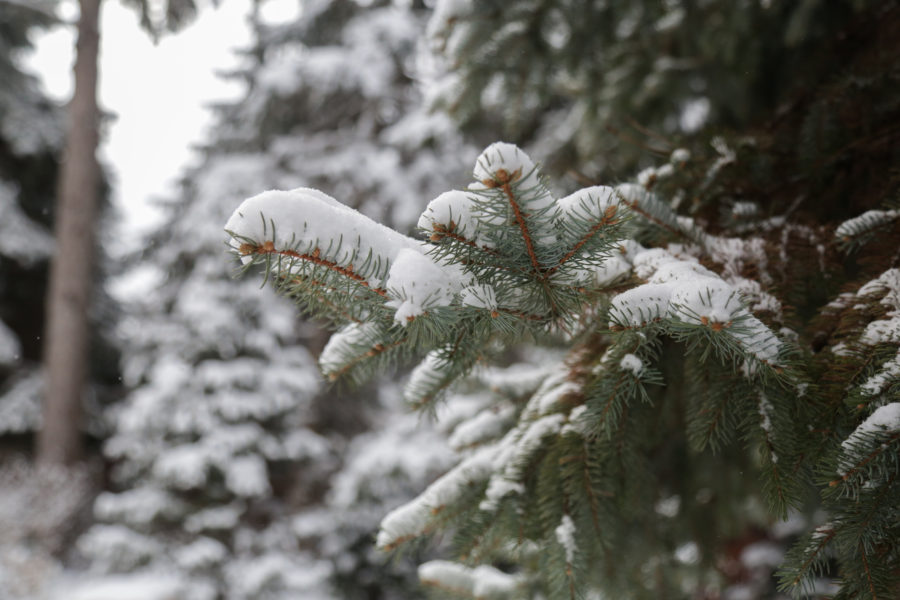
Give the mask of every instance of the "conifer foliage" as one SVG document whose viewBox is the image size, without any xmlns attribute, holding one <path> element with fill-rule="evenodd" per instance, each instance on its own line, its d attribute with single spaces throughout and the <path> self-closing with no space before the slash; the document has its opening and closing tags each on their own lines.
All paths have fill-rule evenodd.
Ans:
<svg viewBox="0 0 900 600">
<path fill-rule="evenodd" d="M 319 361 L 328 376 L 362 380 L 392 363 L 418 359 L 404 398 L 419 409 L 467 403 L 471 389 L 486 388 L 492 399 L 447 424 L 459 463 L 383 520 L 376 546 L 393 551 L 450 532 L 454 560 L 423 563 L 419 580 L 438 597 L 503 598 L 658 597 L 792 594 L 797 597 L 890 598 L 900 594 L 900 483 L 898 227 L 896 44 L 900 11 L 895 3 L 810 1 L 801 3 L 744 2 L 739 13 L 716 3 L 592 3 L 587 17 L 578 2 L 437 3 L 428 34 L 448 60 L 446 80 L 432 91 L 437 103 L 482 130 L 496 113 L 512 120 L 553 171 L 588 165 L 587 173 L 625 176 L 645 165 L 629 184 L 587 187 L 560 198 L 530 158 L 514 145 L 494 143 L 477 159 L 472 185 L 435 197 L 418 219 L 421 240 L 401 235 L 354 212 L 318 190 L 268 192 L 246 200 L 227 223 L 233 250 L 246 267 L 261 264 L 274 287 L 338 329 Z M 541 354 L 539 367 L 515 364 L 536 343 L 564 348 L 563 355 Z M 628 120 L 653 147 L 622 135 L 615 126 Z M 688 123 L 692 100 L 707 104 L 706 120 Z"/>
<path fill-rule="evenodd" d="M 848 52 L 833 43 L 838 36 L 845 40 L 847 22 L 886 3 L 865 0 L 809 0 L 801 2 L 772 2 L 767 0 L 686 2 L 679 0 L 546 0 L 525 2 L 437 0 L 426 36 L 444 68 L 430 97 L 432 105 L 453 114 L 463 127 L 479 133 L 486 130 L 540 150 L 553 173 L 576 168 L 594 178 L 621 177 L 647 156 L 657 152 L 664 137 L 683 132 L 693 133 L 708 125 L 734 127 L 756 120 L 775 108 L 775 102 L 785 91 L 807 87 L 833 71 L 834 61 L 822 59 L 830 52 Z"/>
<path fill-rule="evenodd" d="M 242 203 L 227 224 L 234 251 L 246 265 L 262 264 L 277 289 L 296 300 L 303 310 L 341 326 L 320 359 L 328 376 L 362 376 L 392 359 L 425 354 L 406 386 L 405 398 L 415 406 L 431 406 L 452 383 L 524 339 L 564 339 L 572 348 L 525 396 L 506 398 L 462 426 L 475 441 L 464 449 L 459 463 L 414 500 L 385 516 L 376 544 L 389 551 L 439 531 L 452 530 L 462 563 L 430 562 L 420 568 L 421 581 L 437 590 L 463 597 L 579 596 L 592 587 L 643 598 L 670 589 L 689 590 L 721 585 L 712 569 L 719 551 L 707 532 L 692 530 L 676 514 L 709 511 L 717 500 L 735 498 L 735 491 L 766 502 L 762 515 L 720 505 L 709 515 L 716 533 L 737 536 L 750 523 L 785 518 L 790 507 L 799 507 L 813 477 L 810 448 L 821 436 L 810 435 L 809 372 L 788 328 L 775 333 L 783 319 L 780 301 L 744 275 L 746 263 L 766 263 L 760 240 L 710 235 L 689 218 L 677 216 L 648 183 L 685 167 L 690 155 L 681 149 L 643 185 L 595 186 L 555 199 L 531 159 L 514 145 L 498 143 L 487 148 L 475 164 L 475 182 L 465 190 L 445 192 L 430 203 L 419 221 L 426 243 L 397 234 L 312 189 L 262 193 Z M 837 529 L 873 544 L 869 551 L 840 554 L 848 597 L 880 597 L 855 590 L 877 566 L 882 590 L 896 585 L 897 403 L 884 399 L 857 416 L 858 429 L 829 448 L 839 480 L 825 487 L 825 501 L 837 523 L 815 530 L 809 543 L 795 547 L 796 581 L 785 579 L 787 587 L 814 580 Z M 892 309 L 897 286 L 893 269 L 859 291 Z M 898 381 L 893 358 L 880 358 L 880 367 L 862 386 L 871 397 Z M 887 344 L 896 353 L 895 318 L 868 323 L 861 343 Z M 662 232 L 680 241 L 645 248 Z M 847 506 L 847 496 L 866 497 L 865 509 Z M 511 573 L 482 564 L 519 564 Z M 635 541 L 636 530 L 647 528 L 649 540 Z"/>
<path fill-rule="evenodd" d="M 333 377 L 382 361 L 384 357 L 425 349 L 432 351 L 415 376 L 407 398 L 415 404 L 427 404 L 456 377 L 477 362 L 497 335 L 519 335 L 525 321 L 542 331 L 561 326 L 584 305 L 584 287 L 618 239 L 619 219 L 613 190 L 601 187 L 570 198 L 559 206 L 541 180 L 532 161 L 514 146 L 498 143 L 480 156 L 475 173 L 478 182 L 466 192 L 450 191 L 434 200 L 419 220 L 443 253 L 431 257 L 427 246 L 370 221 L 314 189 L 266 193 L 246 201 L 227 225 L 241 243 L 236 249 L 249 264 L 262 259 L 285 293 L 300 299 L 307 311 L 346 326 L 330 341 L 321 358 L 326 374 Z M 350 230 L 343 229 L 348 219 L 353 224 Z M 510 218 L 517 230 L 507 228 Z M 454 266 L 451 255 L 461 262 Z"/>
</svg>

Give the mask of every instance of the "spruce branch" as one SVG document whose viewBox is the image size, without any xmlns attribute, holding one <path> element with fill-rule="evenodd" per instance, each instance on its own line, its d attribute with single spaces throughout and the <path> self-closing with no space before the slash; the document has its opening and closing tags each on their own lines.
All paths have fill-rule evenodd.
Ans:
<svg viewBox="0 0 900 600">
<path fill-rule="evenodd" d="M 597 235 L 610 226 L 618 223 L 616 206 L 611 205 L 606 208 L 602 219 L 591 226 L 587 233 L 582 236 L 562 258 L 560 258 L 556 265 L 547 270 L 547 277 L 551 276 L 571 259 L 577 255 L 581 249 L 593 239 Z"/>
<path fill-rule="evenodd" d="M 780 585 L 779 589 L 789 592 L 795 597 L 799 597 L 807 587 L 811 587 L 814 579 L 825 571 L 827 558 L 826 553 L 837 532 L 835 526 L 831 523 L 819 527 L 812 533 L 796 544 L 786 556 L 784 565 L 779 572 Z"/>
<path fill-rule="evenodd" d="M 848 242 L 852 238 L 861 236 L 889 223 L 895 219 L 900 218 L 900 211 L 896 210 L 870 210 L 858 216 L 843 222 L 835 229 L 835 236 L 844 242 Z"/>
<path fill-rule="evenodd" d="M 354 282 L 380 296 L 386 298 L 387 294 L 386 290 L 371 286 L 366 278 L 356 272 L 352 263 L 342 266 L 335 262 L 321 258 L 321 250 L 316 246 L 311 253 L 301 253 L 289 249 L 277 250 L 271 240 L 266 240 L 260 247 L 246 242 L 241 244 L 238 249 L 238 256 L 243 257 L 268 257 L 272 255 L 303 261 L 314 265 L 323 267 L 340 275 Z M 282 267 L 279 263 L 278 271 L 290 271 L 294 269 Z M 312 281 L 314 286 L 319 282 Z M 286 281 L 290 279 L 282 278 Z"/>
<path fill-rule="evenodd" d="M 446 594 L 474 594 L 474 573 L 488 563 L 510 560 L 524 569 L 512 591 L 534 590 L 552 597 L 578 597 L 593 587 L 613 587 L 615 575 L 602 585 L 588 567 L 594 561 L 615 562 L 616 547 L 633 566 L 642 560 L 627 553 L 629 528 L 639 523 L 660 534 L 655 553 L 703 540 L 703 532 L 685 531 L 656 512 L 657 500 L 734 492 L 736 482 L 767 501 L 767 515 L 781 517 L 803 497 L 815 460 L 847 475 L 822 495 L 834 523 L 789 555 L 782 580 L 787 589 L 809 581 L 823 571 L 832 552 L 851 581 L 880 590 L 888 504 L 896 497 L 896 430 L 846 438 L 864 413 L 844 410 L 851 403 L 877 414 L 883 394 L 896 390 L 894 322 L 899 278 L 888 271 L 828 309 L 844 321 L 837 331 L 857 352 L 840 356 L 841 370 L 822 368 L 822 376 L 804 370 L 817 357 L 797 351 L 792 331 L 774 329 L 785 321 L 781 301 L 772 294 L 765 239 L 719 238 L 678 213 L 664 200 L 665 184 L 595 186 L 555 199 L 532 161 L 514 145 L 494 144 L 479 156 L 469 188 L 443 193 L 428 204 L 418 223 L 426 241 L 409 239 L 309 191 L 268 193 L 246 201 L 229 225 L 234 253 L 246 263 L 264 265 L 276 286 L 308 310 L 345 326 L 331 339 L 320 361 L 329 377 L 362 377 L 394 362 L 420 357 L 403 394 L 411 406 L 431 409 L 476 368 L 525 340 L 564 337 L 573 347 L 569 355 L 523 388 L 508 384 L 496 388 L 496 407 L 458 425 L 450 438 L 462 454 L 460 462 L 415 499 L 384 517 L 376 545 L 384 551 L 396 550 L 443 531 L 452 530 L 456 549 L 468 564 L 424 570 L 423 583 Z M 669 481 L 673 462 L 716 470 L 734 460 L 763 482 L 731 472 L 720 481 Z M 647 248 L 631 238 L 647 233 L 646 224 L 679 241 L 664 248 Z M 859 544 L 862 534 L 867 564 L 847 552 Z M 672 174 L 662 168 L 651 173 L 657 182 Z M 741 449 L 729 443 L 737 432 L 744 443 Z M 526 557 L 529 544 L 546 550 Z M 801 385 L 811 401 L 797 400 Z M 829 345 L 821 357 L 839 352 Z M 802 429 L 812 417 L 818 427 Z"/>
<path fill-rule="evenodd" d="M 539 262 L 534 249 L 534 245 L 526 222 L 521 209 L 512 190 L 510 183 L 521 177 L 521 169 L 517 170 L 510 174 L 506 170 L 501 168 L 494 172 L 494 178 L 482 181 L 485 186 L 489 188 L 494 187 L 500 187 L 503 191 L 513 211 L 516 224 L 521 232 L 522 237 L 534 272 L 543 274 L 544 269 Z"/>
</svg>

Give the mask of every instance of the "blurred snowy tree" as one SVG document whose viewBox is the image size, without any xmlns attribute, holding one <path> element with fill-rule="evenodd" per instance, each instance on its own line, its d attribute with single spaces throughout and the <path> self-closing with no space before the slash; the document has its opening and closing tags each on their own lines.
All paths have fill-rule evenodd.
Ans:
<svg viewBox="0 0 900 600">
<path fill-rule="evenodd" d="M 45 316 L 44 303 L 48 274 L 48 262 L 56 247 L 51 231 L 54 220 L 54 199 L 63 137 L 62 110 L 45 96 L 37 77 L 23 69 L 21 60 L 31 49 L 31 41 L 39 30 L 56 25 L 55 2 L 0 0 L 0 195 L 0 532 L 0 598 L 36 598 L 60 568 L 57 556 L 63 553 L 83 521 L 79 516 L 90 499 L 92 487 L 86 470 L 71 471 L 33 466 L 23 456 L 31 453 L 32 435 L 40 426 L 44 379 L 39 368 Z M 82 428 L 95 440 L 105 435 L 102 417 L 103 405 L 115 398 L 118 382 L 117 352 L 106 336 L 116 313 L 102 292 L 92 303 L 94 350 L 90 366 L 87 418 Z M 102 279 L 104 274 L 100 268 L 94 277 Z"/>
<path fill-rule="evenodd" d="M 49 229 L 59 153 L 62 141 L 61 112 L 42 93 L 39 82 L 34 76 L 23 71 L 18 57 L 30 48 L 30 30 L 51 26 L 54 22 L 51 2 L 29 7 L 17 2 L 0 1 L 0 78 L 4 82 L 0 90 L 0 434 L 8 441 L 10 435 L 31 433 L 39 424 L 40 402 L 39 378 L 32 366 L 40 360 L 43 319 L 42 299 L 46 288 L 47 262 L 53 251 L 53 240 Z"/>
<path fill-rule="evenodd" d="M 31 445 L 29 437 L 41 425 L 40 404 L 43 388 L 43 379 L 36 368 L 41 358 L 48 262 L 55 248 L 52 232 L 57 176 L 63 138 L 62 110 L 45 96 L 37 78 L 23 69 L 19 61 L 31 48 L 31 39 L 37 30 L 56 25 L 55 1 L 24 2 L 0 0 L 0 102 L 0 443 L 13 450 L 27 451 Z M 94 345 L 90 376 L 91 392 L 88 396 L 88 418 L 83 427 L 95 436 L 102 436 L 101 405 L 113 397 L 118 383 L 117 353 L 105 335 L 116 313 L 102 292 L 95 299 L 92 309 Z M 101 268 L 96 277 L 104 276 Z"/>
<path fill-rule="evenodd" d="M 429 114 L 423 107 L 422 94 L 417 84 L 425 10 L 420 6 L 386 2 L 354 2 L 350 0 L 317 0 L 304 3 L 299 22 L 268 26 L 257 22 L 258 44 L 247 53 L 259 61 L 258 68 L 229 75 L 248 78 L 250 93 L 238 106 L 222 107 L 216 147 L 226 151 L 265 152 L 280 164 L 279 178 L 269 182 L 284 187 L 299 185 L 333 190 L 362 212 L 406 230 L 413 227 L 421 209 L 421 198 L 437 192 L 448 178 L 459 178 L 458 171 L 478 153 L 476 148 L 464 145 L 453 123 L 445 116 Z"/>
<path fill-rule="evenodd" d="M 223 238 L 220 225 L 238 200 L 262 186 L 317 186 L 341 191 L 367 213 L 409 230 L 421 209 L 419 201 L 450 185 L 474 150 L 463 145 L 448 118 L 425 114 L 413 73 L 425 11 L 419 6 L 342 1 L 306 3 L 298 20 L 272 26 L 256 21 L 257 44 L 246 51 L 246 68 L 228 75 L 247 80 L 247 95 L 237 103 L 216 107 L 218 122 L 199 162 L 184 178 L 180 198 L 167 204 L 167 220 L 114 289 L 127 311 L 120 329 L 125 345 L 124 377 L 133 390 L 113 415 L 115 433 L 104 446 L 112 465 L 112 491 L 99 496 L 93 510 L 99 522 L 79 540 L 79 548 L 91 561 L 92 577 L 75 592 L 87 598 L 111 586 L 121 599 L 138 592 L 155 575 L 165 581 L 157 593 L 180 598 L 403 598 L 415 574 L 410 564 L 389 567 L 371 545 L 379 519 L 389 507 L 408 499 L 453 460 L 441 438 L 402 410 L 393 397 L 372 388 L 344 394 L 342 404 L 323 391 L 314 361 L 306 347 L 322 347 L 320 330 L 298 321 L 292 305 L 250 281 L 233 282 L 233 268 L 222 261 Z"/>
<path fill-rule="evenodd" d="M 96 302 L 93 283 L 100 261 L 97 256 L 98 234 L 103 194 L 102 170 L 96 155 L 101 139 L 101 112 L 98 101 L 101 0 L 77 0 L 75 55 L 73 70 L 73 94 L 66 106 L 65 131 L 55 205 L 54 234 L 57 250 L 51 257 L 46 299 L 46 321 L 44 329 L 43 372 L 45 379 L 42 407 L 42 424 L 37 433 L 36 455 L 39 461 L 51 464 L 73 465 L 85 458 L 82 431 L 86 404 L 92 400 L 87 392 L 92 347 L 92 309 Z M 156 38 L 163 30 L 174 31 L 196 16 L 197 6 L 194 0 L 123 0 L 140 11 L 144 28 Z M 48 12 L 56 2 L 39 1 L 31 4 L 30 9 Z M 4 0 L 8 3 L 23 4 L 18 0 Z"/>
</svg>

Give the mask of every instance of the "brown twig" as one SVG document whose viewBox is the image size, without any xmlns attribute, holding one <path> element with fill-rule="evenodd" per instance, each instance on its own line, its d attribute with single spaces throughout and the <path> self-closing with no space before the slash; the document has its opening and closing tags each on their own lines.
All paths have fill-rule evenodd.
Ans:
<svg viewBox="0 0 900 600">
<path fill-rule="evenodd" d="M 858 546 L 860 554 L 864 567 L 866 575 L 867 582 L 869 586 L 870 592 L 872 596 L 872 600 L 877 600 L 877 596 L 866 556 L 865 549 L 861 541 Z"/>
<path fill-rule="evenodd" d="M 538 273 L 542 272 L 542 268 L 537 258 L 531 237 L 521 209 L 516 201 L 509 182 L 505 182 L 501 187 L 505 193 L 512 208 L 515 216 L 516 222 L 520 229 L 526 246 L 526 250 L 531 261 L 534 271 Z"/>
<path fill-rule="evenodd" d="M 620 195 L 622 202 L 632 210 L 645 218 L 670 232 L 683 237 L 688 237 L 684 232 L 658 219 L 639 207 L 637 201 L 632 202 L 628 202 L 625 198 Z"/>
<path fill-rule="evenodd" d="M 357 323 L 362 323 L 362 321 L 328 299 L 327 295 L 316 296 L 318 301 L 324 303 L 347 320 Z M 300 285 L 304 283 L 309 283 L 310 285 L 317 286 L 329 291 L 337 293 L 337 289 L 322 282 L 314 279 L 305 278 L 301 276 L 296 276 L 290 280 L 290 283 Z M 288 278 L 281 276 L 279 277 L 283 282 Z"/>
<path fill-rule="evenodd" d="M 574 256 L 582 246 L 584 246 L 601 228 L 615 223 L 616 206 L 609 206 L 604 213 L 604 217 L 589 230 L 582 239 L 577 242 L 568 253 L 561 258 L 556 265 L 547 271 L 547 277 L 556 272 L 560 267 Z"/>
<path fill-rule="evenodd" d="M 516 200 L 510 184 L 521 176 L 521 168 L 511 173 L 506 170 L 501 168 L 494 173 L 492 179 L 486 179 L 481 182 L 488 188 L 501 188 L 506 195 L 509 203 L 514 212 L 515 220 L 522 234 L 533 269 L 535 273 L 543 273 L 543 269 L 538 260 L 534 249 L 533 244 L 524 215 Z"/>
<path fill-rule="evenodd" d="M 456 225 L 451 221 L 448 227 L 440 223 L 433 223 L 433 227 L 434 233 L 431 234 L 430 239 L 434 242 L 439 242 L 445 237 L 449 238 L 492 255 L 499 255 L 496 250 L 483 245 L 479 245 L 474 241 L 467 238 L 455 231 Z"/>
<path fill-rule="evenodd" d="M 888 445 L 899 439 L 900 439 L 900 433 L 895 433 L 885 442 L 879 445 L 877 449 L 872 452 L 863 460 L 855 465 L 852 469 L 848 471 L 839 479 L 834 480 L 829 483 L 830 488 L 838 485 L 841 481 L 845 481 L 860 470 L 867 464 L 881 453 L 887 449 Z"/>
<path fill-rule="evenodd" d="M 401 339 L 387 345 L 381 344 L 376 344 L 365 353 L 358 356 L 338 370 L 328 374 L 328 378 L 333 381 L 337 379 L 358 364 L 366 359 L 371 358 L 396 347 L 403 343 L 406 339 Z"/>
<path fill-rule="evenodd" d="M 334 262 L 321 258 L 319 248 L 315 248 L 311 254 L 306 253 L 302 254 L 293 250 L 277 250 L 270 239 L 259 246 L 247 243 L 243 244 L 238 248 L 241 256 L 253 254 L 262 255 L 272 255 L 285 256 L 310 262 L 319 266 L 323 266 L 344 276 L 383 297 L 387 297 L 386 290 L 370 286 L 369 282 L 362 276 L 354 272 L 352 264 L 345 267 L 341 266 Z"/>
<path fill-rule="evenodd" d="M 831 540 L 835 536 L 836 532 L 834 529 L 829 529 L 827 534 L 823 536 L 823 537 L 811 555 L 801 566 L 799 570 L 799 573 L 792 582 L 792 586 L 797 585 L 803 577 L 803 573 L 808 569 L 816 557 Z"/>
</svg>

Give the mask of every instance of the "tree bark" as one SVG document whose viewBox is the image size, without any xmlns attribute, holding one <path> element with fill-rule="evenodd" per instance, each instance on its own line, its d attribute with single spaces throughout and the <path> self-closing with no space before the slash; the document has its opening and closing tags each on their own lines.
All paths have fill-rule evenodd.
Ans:
<svg viewBox="0 0 900 600">
<path fill-rule="evenodd" d="M 93 276 L 93 261 L 98 204 L 99 170 L 96 154 L 99 138 L 99 112 L 97 98 L 100 0 L 79 0 L 80 13 L 74 70 L 74 93 L 68 108 L 66 145 L 64 150 L 55 216 L 56 251 L 52 261 L 46 306 L 47 322 L 45 333 L 44 362 L 46 385 L 43 408 L 43 423 L 38 435 L 38 460 L 45 463 L 70 464 L 82 458 L 82 397 L 86 384 L 89 350 L 88 314 Z"/>
</svg>

